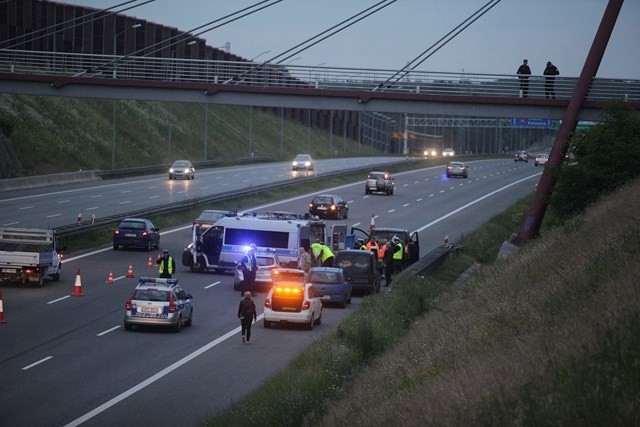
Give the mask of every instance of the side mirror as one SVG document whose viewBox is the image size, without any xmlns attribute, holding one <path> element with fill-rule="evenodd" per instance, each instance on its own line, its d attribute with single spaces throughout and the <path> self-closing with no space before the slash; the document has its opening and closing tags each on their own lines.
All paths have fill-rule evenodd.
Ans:
<svg viewBox="0 0 640 427">
<path fill-rule="evenodd" d="M 186 295 L 188 299 L 193 299 L 193 296 L 189 293 Z"/>
</svg>

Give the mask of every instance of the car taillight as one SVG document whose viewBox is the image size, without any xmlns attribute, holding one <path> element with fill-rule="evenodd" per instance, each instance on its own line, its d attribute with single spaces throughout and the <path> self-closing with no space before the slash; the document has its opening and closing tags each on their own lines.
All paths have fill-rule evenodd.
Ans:
<svg viewBox="0 0 640 427">
<path fill-rule="evenodd" d="M 310 302 L 309 300 L 305 300 L 303 303 L 302 308 L 302 310 L 308 310 L 310 307 Z"/>
<path fill-rule="evenodd" d="M 271 308 L 271 302 L 270 298 L 266 298 L 264 304 L 265 308 Z"/>
<path fill-rule="evenodd" d="M 132 305 L 131 300 L 127 300 L 126 303 L 125 308 L 126 306 L 126 311 L 131 311 L 132 307 Z"/>
<path fill-rule="evenodd" d="M 313 208 L 314 204 L 313 206 L 313 203 L 310 203 L 309 206 L 309 208 Z"/>
<path fill-rule="evenodd" d="M 175 313 L 177 307 L 173 299 L 173 296 L 170 292 L 169 297 L 169 313 Z"/>
<path fill-rule="evenodd" d="M 330 210 L 335 211 L 336 210 L 336 206 L 335 205 L 331 205 Z"/>
<path fill-rule="evenodd" d="M 119 230 L 115 230 L 114 233 L 115 234 L 120 234 L 120 231 Z"/>
</svg>

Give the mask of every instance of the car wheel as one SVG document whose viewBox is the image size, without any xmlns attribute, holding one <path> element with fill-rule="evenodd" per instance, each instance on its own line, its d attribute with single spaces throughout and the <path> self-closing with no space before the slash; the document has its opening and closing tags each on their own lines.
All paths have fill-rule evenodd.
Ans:
<svg viewBox="0 0 640 427">
<path fill-rule="evenodd" d="M 368 188 L 365 188 L 365 193 L 366 195 L 370 194 L 370 192 Z"/>
<path fill-rule="evenodd" d="M 271 322 L 267 320 L 263 320 L 263 324 L 264 328 L 271 328 L 272 324 Z"/>
<path fill-rule="evenodd" d="M 132 325 L 126 322 L 124 322 L 124 329 L 128 331 L 131 331 L 132 329 Z"/>
<path fill-rule="evenodd" d="M 119 249 L 119 245 L 114 243 L 113 246 L 113 250 L 117 250 Z"/>
<path fill-rule="evenodd" d="M 185 322 L 185 326 L 189 327 L 193 326 L 192 325 L 193 309 L 192 309 L 189 315 L 187 322 Z"/>
<path fill-rule="evenodd" d="M 313 312 L 309 322 L 305 324 L 305 329 L 310 330 L 312 330 L 314 325 L 314 314 Z"/>
<path fill-rule="evenodd" d="M 315 322 L 316 325 L 321 325 L 322 323 L 322 308 L 320 311 L 320 314 L 318 318 Z"/>
<path fill-rule="evenodd" d="M 53 282 L 54 281 L 59 281 L 61 277 L 61 267 L 59 267 L 55 274 L 52 275 Z"/>
<path fill-rule="evenodd" d="M 447 173 L 446 176 L 448 178 L 450 178 L 450 174 Z"/>
<path fill-rule="evenodd" d="M 173 331 L 177 333 L 178 333 L 181 331 L 182 325 L 182 319 L 181 315 L 178 319 L 177 323 L 173 326 Z"/>
<path fill-rule="evenodd" d="M 159 249 L 159 245 L 160 239 L 159 236 L 154 246 L 155 249 Z"/>
<path fill-rule="evenodd" d="M 348 209 L 346 209 L 344 215 L 343 219 L 348 219 Z"/>
<path fill-rule="evenodd" d="M 351 304 L 351 294 L 350 294 L 347 299 L 346 302 L 347 304 Z"/>
<path fill-rule="evenodd" d="M 343 309 L 346 308 L 346 300 L 342 302 L 341 302 L 339 306 Z"/>
</svg>

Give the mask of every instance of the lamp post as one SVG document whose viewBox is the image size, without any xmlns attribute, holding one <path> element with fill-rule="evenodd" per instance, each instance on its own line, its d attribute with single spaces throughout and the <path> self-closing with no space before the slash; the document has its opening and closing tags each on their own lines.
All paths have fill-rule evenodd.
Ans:
<svg viewBox="0 0 640 427">
<path fill-rule="evenodd" d="M 113 51 L 114 61 L 113 74 L 113 78 L 117 78 L 116 72 L 117 66 L 117 62 L 115 62 L 115 57 L 117 54 L 117 37 L 127 31 L 128 27 L 114 34 L 113 39 Z M 140 28 L 144 25 L 140 23 L 136 23 L 129 28 L 134 29 Z"/>
<path fill-rule="evenodd" d="M 259 57 L 264 54 L 270 53 L 271 51 L 272 50 L 267 50 L 262 52 L 261 52 L 257 55 L 250 59 L 251 63 L 252 62 Z"/>
<path fill-rule="evenodd" d="M 309 81 L 311 82 L 313 80 L 312 75 L 313 70 L 326 64 L 326 62 L 322 62 L 314 66 L 309 69 Z M 315 83 L 315 88 L 318 88 L 319 84 L 318 83 L 318 75 L 316 72 Z"/>
<path fill-rule="evenodd" d="M 116 130 L 116 104 L 117 100 L 113 99 L 112 118 L 112 171 L 115 167 L 115 152 Z M 117 51 L 116 44 L 118 36 L 126 31 L 126 27 L 125 29 L 119 32 L 114 34 L 113 41 L 113 54 L 114 58 L 113 71 L 112 77 L 115 79 L 117 77 L 116 70 L 117 67 L 115 62 L 115 58 Z M 132 29 L 134 29 L 142 27 L 142 23 L 138 23 L 131 26 Z"/>
<path fill-rule="evenodd" d="M 290 60 L 286 63 L 284 64 L 285 66 L 291 64 L 293 62 L 302 58 L 303 57 L 300 56 L 296 57 Z"/>
</svg>

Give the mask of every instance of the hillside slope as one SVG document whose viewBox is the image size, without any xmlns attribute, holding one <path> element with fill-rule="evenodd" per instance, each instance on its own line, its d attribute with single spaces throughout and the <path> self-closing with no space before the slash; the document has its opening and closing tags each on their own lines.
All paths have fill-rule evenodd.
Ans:
<svg viewBox="0 0 640 427">
<path fill-rule="evenodd" d="M 105 170 L 168 164 L 177 159 L 186 158 L 193 161 L 216 160 L 227 162 L 252 156 L 288 160 L 301 152 L 308 152 L 318 158 L 339 156 L 380 154 L 371 148 L 313 127 L 309 129 L 297 122 L 286 120 L 283 125 L 280 118 L 255 108 L 215 105 L 205 106 L 197 104 L 119 100 L 107 100 L 1 94 L 0 99 L 0 149 L 4 154 L 0 158 L 0 179 L 92 169 Z"/>
<path fill-rule="evenodd" d="M 610 195 L 566 226 L 531 242 L 517 253 L 488 267 L 483 267 L 469 279 L 452 285 L 397 344 L 339 392 L 340 399 L 327 404 L 327 413 L 314 425 L 410 426 L 443 425 L 637 425 L 640 421 L 640 295 L 640 180 Z"/>
</svg>

